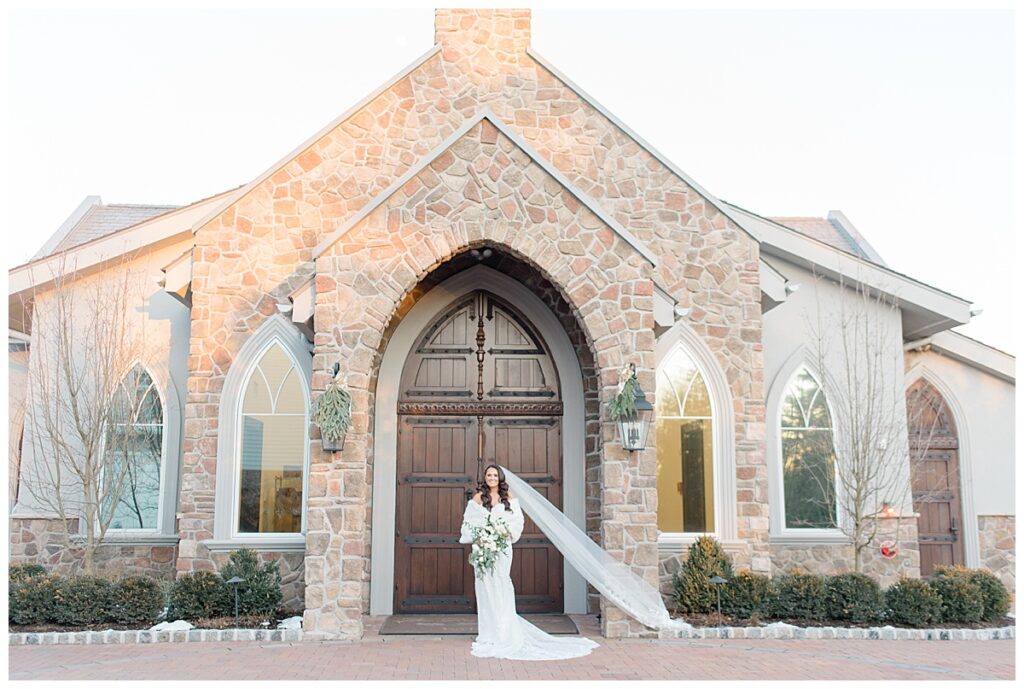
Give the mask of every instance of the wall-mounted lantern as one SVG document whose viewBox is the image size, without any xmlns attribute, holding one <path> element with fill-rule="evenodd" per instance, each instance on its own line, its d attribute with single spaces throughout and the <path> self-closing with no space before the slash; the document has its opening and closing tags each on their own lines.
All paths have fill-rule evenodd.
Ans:
<svg viewBox="0 0 1024 689">
<path fill-rule="evenodd" d="M 627 451 L 634 452 L 645 448 L 650 425 L 654 415 L 654 407 L 647 399 L 636 378 L 635 366 L 631 363 L 624 372 L 625 376 L 616 395 L 610 405 L 612 419 L 618 423 L 622 445 Z"/>
</svg>

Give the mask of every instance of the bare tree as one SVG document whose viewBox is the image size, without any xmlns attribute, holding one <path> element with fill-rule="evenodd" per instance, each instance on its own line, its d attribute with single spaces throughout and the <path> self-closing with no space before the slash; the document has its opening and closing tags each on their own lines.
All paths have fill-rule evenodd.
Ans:
<svg viewBox="0 0 1024 689">
<path fill-rule="evenodd" d="M 95 573 L 95 553 L 106 535 L 133 475 L 147 456 L 146 439 L 133 431 L 149 399 L 135 363 L 145 359 L 144 321 L 141 314 L 145 276 L 132 269 L 130 254 L 98 276 L 81 274 L 65 263 L 57 267 L 52 282 L 32 294 L 32 346 L 28 377 L 29 386 L 24 441 L 33 454 L 32 461 L 22 461 L 22 486 L 39 506 L 52 512 L 63 527 L 69 548 L 73 543 L 82 548 L 84 572 Z"/>
<path fill-rule="evenodd" d="M 817 367 L 832 384 L 827 390 L 833 430 L 830 440 L 834 450 L 831 461 L 821 463 L 801 477 L 813 485 L 807 500 L 826 504 L 815 514 L 828 516 L 826 526 L 839 530 L 849 538 L 853 546 L 855 572 L 862 569 L 865 550 L 877 540 L 884 523 L 882 510 L 888 505 L 895 515 L 910 506 L 911 480 L 908 453 L 908 411 L 903 386 L 902 338 L 899 307 L 894 299 L 861 285 L 838 282 L 839 297 L 834 310 L 822 311 L 832 300 L 816 299 L 817 313 L 811 328 Z M 927 447 L 927 437 L 914 444 L 917 452 Z M 809 454 L 828 453 L 828 448 L 811 448 Z"/>
</svg>

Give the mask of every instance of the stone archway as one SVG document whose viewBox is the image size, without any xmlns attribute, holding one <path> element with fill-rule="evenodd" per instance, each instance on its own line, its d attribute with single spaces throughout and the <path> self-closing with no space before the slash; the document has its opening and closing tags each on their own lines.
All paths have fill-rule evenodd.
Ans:
<svg viewBox="0 0 1024 689">
<path fill-rule="evenodd" d="M 442 314 L 465 297 L 482 288 L 506 298 L 526 318 L 549 348 L 563 403 L 561 437 L 563 510 L 580 528 L 585 528 L 584 484 L 585 480 L 585 417 L 583 384 L 580 365 L 570 341 L 558 319 L 536 295 L 516 280 L 483 265 L 478 265 L 458 273 L 427 292 L 406 314 L 389 340 L 382 359 L 374 403 L 374 451 L 370 609 L 371 615 L 384 615 L 399 612 L 394 608 L 397 461 L 399 417 L 398 404 L 402 389 L 401 378 L 409 353 L 424 330 Z M 569 567 L 563 571 L 564 612 L 586 613 L 586 589 L 584 580 Z"/>
</svg>

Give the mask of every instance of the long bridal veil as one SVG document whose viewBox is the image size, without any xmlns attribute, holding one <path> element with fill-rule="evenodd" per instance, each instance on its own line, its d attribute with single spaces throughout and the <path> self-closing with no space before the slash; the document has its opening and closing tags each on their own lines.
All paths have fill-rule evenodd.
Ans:
<svg viewBox="0 0 1024 689">
<path fill-rule="evenodd" d="M 565 515 L 522 479 L 503 466 L 507 482 L 524 511 L 559 550 L 567 562 L 573 567 L 604 596 L 622 610 L 642 623 L 653 628 L 689 629 L 690 625 L 683 621 L 671 619 L 660 594 L 657 590 L 605 551 L 593 541 Z"/>
</svg>

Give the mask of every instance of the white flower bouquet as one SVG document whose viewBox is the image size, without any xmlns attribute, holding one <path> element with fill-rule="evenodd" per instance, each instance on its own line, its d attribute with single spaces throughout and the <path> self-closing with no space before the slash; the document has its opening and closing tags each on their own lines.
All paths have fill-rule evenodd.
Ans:
<svg viewBox="0 0 1024 689">
<path fill-rule="evenodd" d="M 503 520 L 494 519 L 489 514 L 484 524 L 477 526 L 470 526 L 473 539 L 469 561 L 474 568 L 477 577 L 493 572 L 497 558 L 510 547 L 511 534 L 507 525 Z"/>
</svg>

